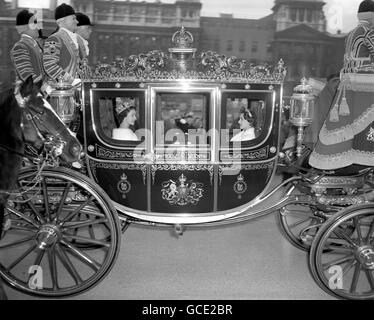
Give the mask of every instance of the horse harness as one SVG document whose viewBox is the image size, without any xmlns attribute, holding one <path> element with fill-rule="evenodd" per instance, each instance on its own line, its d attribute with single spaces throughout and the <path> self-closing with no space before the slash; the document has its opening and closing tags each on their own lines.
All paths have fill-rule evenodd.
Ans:
<svg viewBox="0 0 374 320">
<path fill-rule="evenodd" d="M 42 125 L 43 122 L 40 117 L 43 113 L 39 114 L 34 110 L 26 105 L 28 98 L 23 98 L 19 92 L 14 94 L 15 98 L 23 113 L 21 120 L 21 124 L 23 140 L 26 141 L 24 131 L 24 118 L 31 123 L 37 134 L 39 138 L 43 141 L 45 140 L 40 131 L 38 124 Z M 1 148 L 20 157 L 25 158 L 31 161 L 35 161 L 35 157 L 28 155 L 24 152 L 20 152 L 14 149 L 0 143 L 0 148 Z"/>
</svg>

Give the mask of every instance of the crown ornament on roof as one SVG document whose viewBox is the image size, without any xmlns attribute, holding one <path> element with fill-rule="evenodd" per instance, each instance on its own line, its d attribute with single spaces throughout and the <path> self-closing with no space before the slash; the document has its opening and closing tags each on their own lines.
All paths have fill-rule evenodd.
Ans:
<svg viewBox="0 0 374 320">
<path fill-rule="evenodd" d="M 174 33 L 172 37 L 172 41 L 174 48 L 189 48 L 192 46 L 193 40 L 194 42 L 193 36 L 190 32 L 185 30 L 184 26 L 182 26 L 180 30 Z"/>
</svg>

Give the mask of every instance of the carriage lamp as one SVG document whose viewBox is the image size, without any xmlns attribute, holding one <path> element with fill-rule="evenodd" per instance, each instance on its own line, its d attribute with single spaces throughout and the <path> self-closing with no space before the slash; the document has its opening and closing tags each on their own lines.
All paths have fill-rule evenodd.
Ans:
<svg viewBox="0 0 374 320">
<path fill-rule="evenodd" d="M 50 84 L 54 90 L 50 94 L 50 103 L 51 105 L 64 123 L 68 124 L 74 120 L 75 116 L 76 105 L 75 96 L 75 91 L 73 88 L 72 84 L 65 81 L 61 77 L 58 81 L 50 83 Z"/>
<path fill-rule="evenodd" d="M 313 120 L 314 114 L 314 110 L 315 96 L 312 94 L 313 90 L 312 86 L 308 84 L 307 80 L 305 77 L 301 79 L 301 84 L 294 88 L 294 92 L 290 100 L 290 114 L 289 119 L 292 125 L 297 126 L 297 132 L 296 149 L 297 157 L 300 157 L 303 149 L 302 144 L 304 136 L 304 132 L 305 128 L 311 124 Z"/>
</svg>

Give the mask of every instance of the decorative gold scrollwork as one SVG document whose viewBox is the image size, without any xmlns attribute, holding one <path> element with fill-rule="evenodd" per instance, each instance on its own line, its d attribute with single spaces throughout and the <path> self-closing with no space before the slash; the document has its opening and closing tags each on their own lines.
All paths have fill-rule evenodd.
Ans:
<svg viewBox="0 0 374 320">
<path fill-rule="evenodd" d="M 206 80 L 228 82 L 234 81 L 247 83 L 258 82 L 273 84 L 284 82 L 286 71 L 283 60 L 279 61 L 272 71 L 270 66 L 266 64 L 256 66 L 234 56 L 228 57 L 213 51 L 205 51 L 195 56 L 196 48 L 192 48 L 193 38 L 192 34 L 182 27 L 181 30 L 176 32 L 172 37 L 174 47 L 168 49 L 175 54 L 170 56 L 162 51 L 154 50 L 147 53 L 143 53 L 136 55 L 132 55 L 126 58 L 117 58 L 112 64 L 100 63 L 94 68 L 90 69 L 86 61 L 82 66 L 80 73 L 81 79 L 89 81 L 134 81 L 138 80 L 142 81 L 163 80 L 188 79 L 206 81 Z M 175 67 L 181 65 L 177 63 L 181 56 L 177 54 L 181 52 L 185 54 L 189 53 L 194 63 L 186 64 L 185 68 Z M 189 69 L 188 65 L 194 66 Z"/>
</svg>

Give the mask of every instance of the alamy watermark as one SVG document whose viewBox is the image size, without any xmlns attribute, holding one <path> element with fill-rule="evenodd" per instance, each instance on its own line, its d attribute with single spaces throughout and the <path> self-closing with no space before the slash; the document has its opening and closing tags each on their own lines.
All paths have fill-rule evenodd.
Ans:
<svg viewBox="0 0 374 320">
<path fill-rule="evenodd" d="M 332 276 L 329 277 L 329 287 L 332 291 L 333 290 L 339 289 L 339 290 L 343 289 L 343 272 L 342 267 L 337 265 L 333 265 L 328 269 L 328 273 Z"/>
<path fill-rule="evenodd" d="M 29 267 L 28 272 L 28 273 L 30 276 L 28 283 L 29 288 L 33 290 L 39 289 L 43 289 L 43 270 L 41 266 L 37 265 L 33 265 Z"/>
<path fill-rule="evenodd" d="M 213 152 L 216 148 L 215 144 L 219 143 L 220 157 L 224 157 L 227 170 L 224 170 L 223 175 L 232 175 L 239 174 L 241 164 L 245 157 L 254 157 L 258 156 L 246 148 L 244 151 L 242 147 L 250 144 L 251 139 L 240 141 L 232 138 L 243 132 L 239 129 L 230 130 L 228 129 L 214 129 L 206 130 L 202 128 L 196 129 L 190 129 L 185 133 L 181 129 L 175 128 L 170 129 L 165 132 L 163 121 L 156 121 L 153 136 L 150 130 L 142 128 L 136 131 L 136 136 L 143 141 L 135 147 L 133 155 L 134 163 L 141 164 L 148 161 L 155 161 L 159 164 L 175 164 L 175 162 L 181 163 L 185 162 L 203 165 L 211 163 L 211 157 Z M 147 147 L 153 138 L 155 147 L 152 154 L 146 152 Z M 270 149 L 275 154 L 276 152 L 276 146 Z M 252 137 L 253 141 L 257 137 Z"/>
<path fill-rule="evenodd" d="M 337 4 L 332 4 L 329 8 L 326 13 L 327 29 L 334 33 L 339 32 L 337 31 L 342 31 L 343 27 L 343 8 L 342 6 Z"/>
<path fill-rule="evenodd" d="M 33 15 L 30 19 L 29 22 L 29 26 L 32 30 L 36 29 L 40 30 L 43 29 L 43 9 L 39 8 L 31 8 L 30 7 L 29 12 L 33 13 Z M 35 19 L 38 22 L 36 23 L 35 24 Z"/>
</svg>

